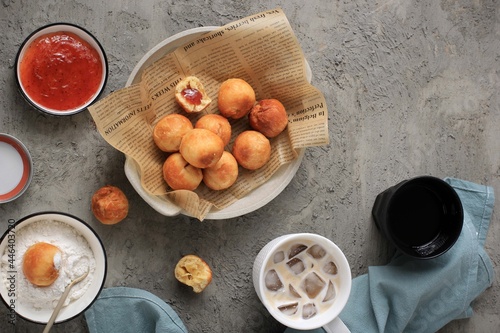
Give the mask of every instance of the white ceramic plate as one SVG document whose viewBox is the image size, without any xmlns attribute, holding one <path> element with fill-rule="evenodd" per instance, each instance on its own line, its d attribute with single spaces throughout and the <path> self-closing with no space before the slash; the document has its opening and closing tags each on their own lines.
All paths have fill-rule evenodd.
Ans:
<svg viewBox="0 0 500 333">
<path fill-rule="evenodd" d="M 23 218 L 13 225 L 9 225 L 9 227 L 0 240 L 0 256 L 4 254 L 7 246 L 11 245 L 14 251 L 15 256 L 15 231 L 24 228 L 37 221 L 44 220 L 53 220 L 65 223 L 77 230 L 87 241 L 94 255 L 96 265 L 92 282 L 85 294 L 78 299 L 72 302 L 67 306 L 62 308 L 57 318 L 56 323 L 63 322 L 72 319 L 86 310 L 94 301 L 98 296 L 103 287 L 107 271 L 107 261 L 104 247 L 98 236 L 89 225 L 77 218 L 68 214 L 55 212 L 40 212 Z M 3 279 L 7 272 L 2 271 L 0 274 L 2 281 L 0 281 L 0 293 L 3 301 L 9 307 L 13 300 L 16 314 L 30 321 L 43 324 L 47 323 L 52 313 L 52 309 L 44 309 L 38 310 L 29 305 L 21 303 L 18 299 L 13 299 L 9 293 L 13 290 L 8 290 L 6 284 Z M 4 270 L 3 265 L 0 265 L 0 269 Z M 15 226 L 15 230 L 12 230 L 11 226 Z M 8 237 L 8 235 L 14 235 L 14 237 Z M 18 273 L 16 278 L 20 278 Z"/>
<path fill-rule="evenodd" d="M 214 209 L 206 215 L 206 219 L 226 219 L 241 216 L 256 210 L 262 207 L 278 196 L 291 181 L 298 169 L 302 160 L 305 149 L 300 149 L 298 158 L 290 163 L 283 166 L 264 184 L 254 190 L 246 196 L 226 208 L 219 210 Z M 211 31 L 219 27 L 213 26 L 208 26 L 187 30 L 172 36 L 161 42 L 144 55 L 132 72 L 125 86 L 140 82 L 142 71 L 166 54 L 173 51 L 177 48 L 204 33 Z M 167 216 L 174 216 L 180 214 L 191 216 L 179 207 L 164 197 L 160 196 L 153 196 L 149 194 L 142 188 L 140 178 L 136 164 L 131 157 L 126 156 L 125 169 L 125 173 L 131 184 L 141 197 L 154 209 L 161 214 Z M 306 60 L 304 59 L 306 66 L 306 73 L 308 81 L 311 82 L 312 74 L 310 67 Z"/>
</svg>

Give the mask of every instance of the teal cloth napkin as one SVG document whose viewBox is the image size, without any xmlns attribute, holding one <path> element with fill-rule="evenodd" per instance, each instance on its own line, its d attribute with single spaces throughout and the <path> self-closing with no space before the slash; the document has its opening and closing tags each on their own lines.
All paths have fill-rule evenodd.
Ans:
<svg viewBox="0 0 500 333">
<path fill-rule="evenodd" d="M 352 333 L 426 333 L 435 332 L 453 320 L 472 316 L 471 302 L 493 283 L 494 273 L 491 261 L 483 248 L 489 226 L 494 204 L 494 193 L 492 188 L 462 180 L 451 178 L 444 179 L 453 187 L 461 199 L 464 211 L 464 225 L 459 239 L 451 249 L 441 256 L 430 260 L 422 260 L 412 259 L 397 252 L 388 265 L 369 267 L 367 274 L 356 277 L 353 281 L 350 297 L 340 317 Z M 329 330 L 320 328 L 309 332 L 324 332 Z M 286 333 L 299 332 L 287 328 Z"/>
<path fill-rule="evenodd" d="M 85 316 L 90 333 L 181 333 L 187 333 L 188 331 L 174 310 L 162 300 L 156 296 L 148 292 L 143 290 L 125 287 L 115 287 L 111 288 L 103 289 L 98 298 L 90 308 L 85 312 Z"/>
</svg>

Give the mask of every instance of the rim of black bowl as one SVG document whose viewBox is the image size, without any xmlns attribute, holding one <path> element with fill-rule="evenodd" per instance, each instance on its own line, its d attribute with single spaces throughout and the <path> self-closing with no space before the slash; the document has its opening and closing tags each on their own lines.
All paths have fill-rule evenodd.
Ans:
<svg viewBox="0 0 500 333">
<path fill-rule="evenodd" d="M 0 238 L 0 243 L 2 243 L 4 238 L 9 234 L 10 230 L 31 217 L 44 215 L 53 214 L 63 215 L 74 219 L 78 221 L 84 225 L 95 235 L 101 246 L 103 252 L 104 258 L 104 273 L 101 285 L 95 297 L 82 311 L 78 313 L 73 316 L 61 321 L 57 321 L 56 324 L 68 322 L 68 321 L 72 320 L 80 315 L 90 308 L 98 298 L 102 291 L 103 290 L 107 275 L 107 256 L 105 248 L 103 242 L 95 231 L 88 223 L 84 221 L 80 218 L 68 213 L 56 211 L 42 211 L 33 213 L 23 217 L 15 222 L 13 226 L 8 228 Z M 20 314 L 16 311 L 16 315 L 30 322 L 40 324 L 46 324 L 46 323 L 37 321 L 26 317 Z M 5 305 L 9 308 L 9 304 L 7 304 L 3 297 L 0 297 Z"/>
<path fill-rule="evenodd" d="M 39 27 L 32 32 L 24 39 L 19 48 L 16 55 L 14 68 L 17 88 L 27 103 L 34 108 L 44 114 L 59 117 L 70 116 L 81 112 L 97 101 L 99 97 L 105 89 L 107 83 L 109 72 L 109 68 L 107 56 L 105 51 L 98 39 L 88 30 L 76 24 L 67 22 L 55 22 Z M 57 25 L 66 26 L 70 26 L 80 30 L 87 34 L 95 41 L 103 56 L 105 72 L 103 84 L 99 91 L 90 102 L 84 107 L 68 112 L 52 112 L 39 107 L 31 99 L 24 91 L 21 85 L 20 79 L 18 75 L 18 68 L 21 52 L 32 37 L 36 34 L 43 30 Z"/>
</svg>

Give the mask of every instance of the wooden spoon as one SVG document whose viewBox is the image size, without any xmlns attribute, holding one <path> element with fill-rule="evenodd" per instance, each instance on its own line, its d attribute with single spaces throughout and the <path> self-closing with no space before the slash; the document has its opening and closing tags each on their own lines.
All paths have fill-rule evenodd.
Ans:
<svg viewBox="0 0 500 333">
<path fill-rule="evenodd" d="M 68 295 L 72 287 L 86 278 L 89 273 L 90 269 L 91 268 L 87 267 L 87 271 L 85 273 L 78 277 L 72 280 L 66 287 L 53 312 L 44 330 L 43 329 L 43 333 L 48 333 L 53 325 L 55 321 L 58 314 L 63 306 L 64 302 Z"/>
</svg>

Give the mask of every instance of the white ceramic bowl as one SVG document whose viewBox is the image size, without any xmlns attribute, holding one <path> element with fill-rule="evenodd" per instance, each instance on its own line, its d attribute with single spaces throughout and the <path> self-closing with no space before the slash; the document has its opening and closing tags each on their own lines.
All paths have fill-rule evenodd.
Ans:
<svg viewBox="0 0 500 333">
<path fill-rule="evenodd" d="M 218 220 L 219 219 L 227 219 L 241 216 L 254 211 L 264 206 L 276 197 L 283 191 L 293 178 L 299 167 L 303 158 L 305 149 L 298 149 L 299 156 L 292 162 L 282 166 L 268 181 L 231 205 L 221 210 L 214 209 L 206 215 L 206 219 Z M 177 48 L 207 32 L 212 31 L 219 27 L 213 26 L 208 26 L 191 29 L 181 32 L 170 37 L 161 42 L 144 55 L 133 70 L 126 84 L 126 86 L 140 82 L 142 71 L 165 55 L 173 51 Z M 173 216 L 181 214 L 191 216 L 186 212 L 165 197 L 149 195 L 142 187 L 138 167 L 132 158 L 126 156 L 125 166 L 124 167 L 126 176 L 139 195 L 154 209 L 161 214 L 167 216 Z M 312 80 L 312 73 L 309 65 L 305 59 L 304 60 L 306 67 L 306 75 L 309 82 Z"/>
<path fill-rule="evenodd" d="M 33 164 L 31 156 L 28 150 L 24 144 L 13 136 L 0 132 L 0 204 L 12 201 L 21 196 L 26 190 L 28 188 L 33 176 Z"/>
<path fill-rule="evenodd" d="M 347 302 L 350 294 L 352 281 L 350 267 L 346 258 L 342 251 L 330 240 L 320 235 L 309 233 L 286 234 L 274 239 L 264 246 L 255 258 L 252 275 L 254 287 L 259 298 L 272 316 L 279 322 L 288 327 L 301 330 L 312 330 L 326 325 L 335 320 L 340 320 L 338 317 Z M 276 251 L 286 245 L 295 244 L 295 243 L 314 244 L 318 244 L 323 247 L 326 251 L 333 259 L 338 269 L 338 271 L 335 278 L 338 282 L 339 287 L 336 291 L 336 296 L 331 305 L 324 311 L 319 313 L 313 317 L 308 319 L 304 319 L 300 316 L 291 317 L 278 310 L 276 303 L 271 300 L 270 297 L 266 297 L 266 293 L 270 294 L 266 289 L 265 278 L 268 264 L 273 258 Z M 306 270 L 297 276 L 305 277 Z M 291 301 L 284 303 L 293 303 Z"/>
<path fill-rule="evenodd" d="M 70 23 L 53 23 L 40 28 L 31 33 L 24 41 L 21 45 L 16 57 L 15 66 L 16 81 L 18 88 L 22 95 L 29 104 L 38 110 L 51 115 L 62 116 L 75 114 L 84 110 L 91 104 L 96 101 L 99 96 L 104 89 L 108 78 L 108 67 L 107 58 L 104 50 L 99 42 L 90 32 L 83 28 Z M 28 48 L 34 40 L 43 35 L 56 32 L 63 32 L 61 31 L 73 33 L 91 45 L 98 53 L 102 64 L 102 75 L 98 89 L 93 94 L 85 103 L 74 108 L 66 110 L 58 110 L 52 109 L 38 103 L 31 98 L 27 92 L 20 79 L 20 64 Z"/>
<path fill-rule="evenodd" d="M 86 239 L 93 253 L 95 261 L 95 269 L 91 284 L 85 293 L 79 298 L 73 301 L 68 305 L 62 308 L 56 320 L 56 323 L 67 321 L 77 316 L 83 312 L 95 301 L 103 287 L 107 272 L 107 260 L 104 246 L 96 233 L 88 224 L 76 217 L 65 213 L 55 212 L 40 212 L 25 217 L 14 223 L 14 221 L 9 221 L 9 227 L 0 240 L 0 255 L 4 255 L 6 248 L 13 249 L 15 253 L 16 232 L 23 228 L 29 228 L 32 223 L 43 220 L 52 220 L 65 223 L 74 229 Z M 15 311 L 19 316 L 30 321 L 43 324 L 47 323 L 52 313 L 52 309 L 35 309 L 30 305 L 21 303 L 18 299 L 12 297 L 12 290 L 8 290 L 6 283 L 2 280 L 5 273 L 11 274 L 10 271 L 2 271 L 6 268 L 1 264 L 2 273 L 0 272 L 1 281 L 0 282 L 0 293 L 3 301 L 9 308 L 13 301 Z M 20 278 L 18 272 L 15 278 Z"/>
</svg>

